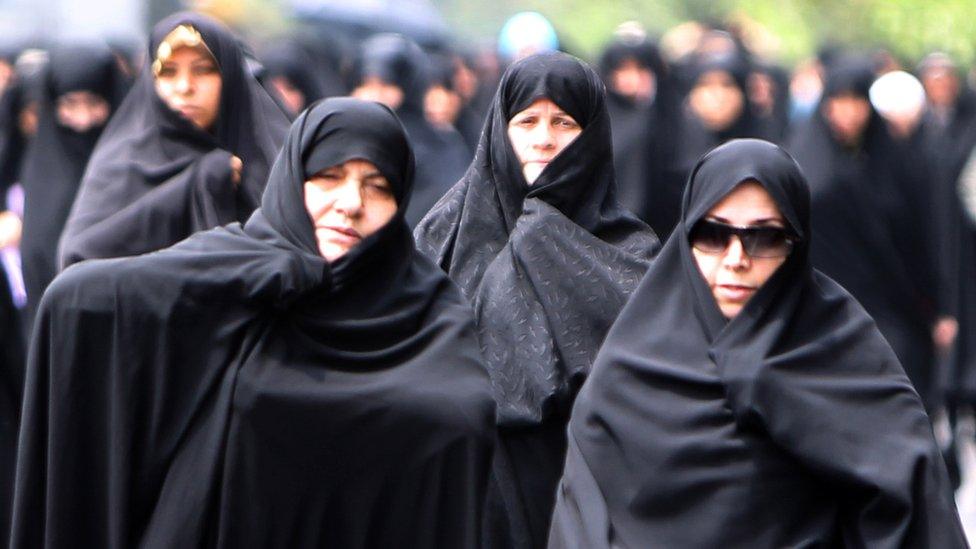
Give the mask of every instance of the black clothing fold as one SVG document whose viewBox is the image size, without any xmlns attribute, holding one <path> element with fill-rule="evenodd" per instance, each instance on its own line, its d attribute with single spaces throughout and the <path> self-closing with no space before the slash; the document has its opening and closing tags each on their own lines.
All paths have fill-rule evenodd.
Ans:
<svg viewBox="0 0 976 549">
<path fill-rule="evenodd" d="M 967 547 L 947 475 L 922 404 L 896 357 L 867 313 L 843 288 L 811 267 L 810 194 L 798 166 L 781 148 L 760 140 L 735 140 L 705 155 L 694 169 L 683 199 L 682 219 L 610 331 L 573 409 L 566 467 L 558 493 L 549 546 L 553 548 L 666 547 Z M 693 257 L 688 235 L 695 223 L 742 181 L 756 180 L 769 192 L 798 241 L 787 259 L 733 319 L 724 319 Z"/>
<path fill-rule="evenodd" d="M 416 250 L 402 215 L 412 184 L 413 160 L 404 132 L 391 111 L 375 103 L 330 98 L 298 117 L 274 166 L 260 207 L 242 228 L 238 223 L 196 234 L 173 247 L 140 257 L 89 261 L 71 267 L 55 280 L 42 300 L 28 373 L 19 453 L 12 547 L 477 547 L 493 437 L 493 407 L 468 303 L 444 274 Z M 304 204 L 305 158 L 323 148 L 334 166 L 357 157 L 374 163 L 391 184 L 401 209 L 392 220 L 331 265 L 319 255 L 312 223 Z"/>
<path fill-rule="evenodd" d="M 84 259 L 125 256 L 156 250 L 177 242 L 195 232 L 235 221 L 244 221 L 257 206 L 272 163 L 287 130 L 289 120 L 280 108 L 248 71 L 243 50 L 230 31 L 214 20 L 199 14 L 177 13 L 156 24 L 149 45 L 149 59 L 155 58 L 157 46 L 177 25 L 189 24 L 197 29 L 218 63 L 222 80 L 220 110 L 211 133 L 200 129 L 167 107 L 156 91 L 150 61 L 103 133 L 89 163 L 61 238 L 59 253 L 61 268 Z M 242 182 L 234 188 L 229 156 L 236 155 L 243 161 Z"/>
<path fill-rule="evenodd" d="M 24 223 L 20 251 L 28 300 L 27 313 L 29 327 L 43 291 L 57 273 L 57 248 L 59 239 L 75 197 L 86 165 L 104 126 L 97 125 L 84 132 L 78 132 L 59 123 L 57 117 L 57 102 L 59 97 L 69 92 L 86 91 L 98 96 L 109 104 L 111 113 L 123 99 L 118 94 L 124 87 L 125 78 L 118 69 L 114 55 L 107 46 L 65 45 L 53 51 L 46 69 L 42 99 L 38 107 L 38 128 L 25 157 L 21 180 L 25 196 Z"/>
<path fill-rule="evenodd" d="M 565 451 L 564 425 L 574 398 L 611 323 L 644 272 L 659 243 L 651 231 L 616 201 L 609 121 L 603 85 L 595 71 L 569 55 L 556 53 L 531 56 L 511 66 L 500 82 L 474 161 L 465 175 L 426 216 L 415 231 L 419 249 L 435 260 L 460 286 L 475 308 L 482 348 L 488 364 L 498 411 L 500 440 L 495 467 L 496 495 L 504 501 L 488 505 L 508 516 L 488 519 L 499 529 L 488 532 L 489 543 L 507 547 L 543 547 L 555 486 Z M 549 98 L 581 125 L 583 131 L 528 185 L 507 133 L 508 119 L 540 98 Z"/>
</svg>

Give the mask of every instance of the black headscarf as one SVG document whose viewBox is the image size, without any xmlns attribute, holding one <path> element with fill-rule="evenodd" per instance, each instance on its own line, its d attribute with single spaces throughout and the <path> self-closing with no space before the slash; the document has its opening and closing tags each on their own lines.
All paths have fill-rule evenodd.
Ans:
<svg viewBox="0 0 976 549">
<path fill-rule="evenodd" d="M 475 159 L 462 180 L 432 209 L 415 231 L 418 247 L 442 267 L 474 303 L 483 350 L 489 366 L 501 428 L 513 438 L 504 440 L 495 469 L 513 538 L 502 543 L 517 546 L 544 544 L 555 485 L 565 452 L 564 427 L 576 391 L 584 379 L 607 330 L 659 247 L 656 237 L 642 222 L 625 210 L 615 201 L 612 147 L 603 85 L 596 72 L 577 59 L 562 53 L 533 55 L 512 65 L 501 79 Z M 529 187 L 506 132 L 510 118 L 541 97 L 550 99 L 582 126 L 582 133 L 553 160 Z"/>
<path fill-rule="evenodd" d="M 760 140 L 735 140 L 705 155 L 695 167 L 684 196 L 680 222 L 613 327 L 574 408 L 569 430 L 570 447 L 553 523 L 549 547 L 644 547 L 649 540 L 666 547 L 787 547 L 842 546 L 885 547 L 965 547 L 965 540 L 941 457 L 919 397 L 870 317 L 846 291 L 810 266 L 810 194 L 797 164 L 780 148 Z M 695 223 L 741 182 L 757 180 L 770 194 L 798 241 L 788 258 L 731 321 L 722 316 L 692 254 L 688 235 Z"/>
<path fill-rule="evenodd" d="M 133 255 L 166 247 L 197 231 L 236 221 L 243 221 L 257 206 L 272 163 L 287 130 L 288 121 L 284 112 L 249 73 L 241 47 L 230 31 L 213 19 L 194 13 L 178 13 L 163 20 L 154 27 L 149 46 L 149 57 L 154 60 L 159 43 L 179 24 L 192 24 L 216 59 L 222 79 L 220 110 L 211 133 L 198 128 L 167 107 L 156 92 L 151 63 L 147 63 L 136 83 L 104 132 L 85 173 L 79 194 L 63 233 L 59 254 L 62 267 L 87 258 Z M 230 155 L 243 159 L 242 181 L 236 190 L 231 180 Z"/>
<path fill-rule="evenodd" d="M 423 51 L 412 41 L 402 36 L 393 34 L 381 34 L 370 39 L 363 43 L 359 71 L 361 78 L 376 77 L 386 83 L 395 85 L 403 91 L 403 103 L 395 110 L 406 130 L 417 159 L 417 174 L 415 192 L 411 206 L 406 212 L 406 219 L 412 228 L 426 213 L 462 175 L 471 158 L 471 154 L 459 132 L 435 127 L 426 119 L 424 112 L 424 99 L 432 77 L 432 68 Z"/>
<path fill-rule="evenodd" d="M 790 140 L 789 148 L 809 180 L 812 197 L 812 224 L 815 238 L 811 253 L 815 266 L 850 291 L 875 320 L 927 404 L 932 404 L 932 351 L 931 326 L 936 314 L 938 286 L 930 232 L 934 221 L 929 217 L 933 176 L 915 150 L 901 150 L 890 136 L 884 122 L 872 107 L 866 127 L 855 144 L 841 143 L 834 134 L 824 113 L 825 106 L 832 97 L 851 94 L 868 102 L 868 90 L 874 78 L 872 67 L 868 60 L 857 57 L 842 57 L 829 68 L 823 99 L 816 113 Z"/>
<path fill-rule="evenodd" d="M 321 98 L 342 95 L 339 75 L 331 72 L 327 64 L 319 61 L 310 48 L 296 40 L 289 39 L 277 41 L 266 48 L 261 56 L 265 79 L 279 77 L 285 78 L 291 85 L 303 94 L 305 101 L 303 109 Z"/>
<path fill-rule="evenodd" d="M 79 186 L 86 164 L 105 125 L 99 125 L 81 133 L 61 125 L 57 118 L 57 101 L 62 95 L 76 91 L 87 91 L 105 100 L 113 112 L 122 100 L 116 93 L 124 87 L 124 77 L 118 69 L 116 61 L 109 47 L 91 45 L 64 45 L 52 52 L 45 74 L 43 94 L 38 110 L 38 130 L 26 155 L 21 181 L 25 194 L 24 227 L 20 248 L 28 299 L 29 318 L 33 314 L 44 290 L 57 273 L 57 248 L 59 239 Z"/>
<path fill-rule="evenodd" d="M 85 262 L 65 271 L 44 294 L 28 377 L 14 516 L 13 547 L 201 547 L 476 547 L 492 441 L 493 409 L 468 304 L 440 270 L 415 250 L 402 215 L 412 182 L 412 156 L 401 126 L 389 110 L 372 102 L 329 98 L 298 117 L 272 170 L 261 208 L 246 223 L 200 233 L 171 248 L 141 257 Z M 333 165 L 354 158 L 372 161 L 389 181 L 401 209 L 389 223 L 330 266 L 317 252 L 312 221 L 304 207 L 303 182 L 319 161 Z"/>
</svg>

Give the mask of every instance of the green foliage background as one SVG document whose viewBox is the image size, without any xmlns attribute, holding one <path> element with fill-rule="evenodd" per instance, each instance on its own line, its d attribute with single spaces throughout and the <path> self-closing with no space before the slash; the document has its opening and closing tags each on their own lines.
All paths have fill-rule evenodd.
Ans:
<svg viewBox="0 0 976 549">
<path fill-rule="evenodd" d="M 778 40 L 777 59 L 783 62 L 794 62 L 813 53 L 820 42 L 827 40 L 864 47 L 884 46 L 909 63 L 935 49 L 946 51 L 963 63 L 972 63 L 976 57 L 976 0 L 488 0 L 434 0 L 449 21 L 466 37 L 489 38 L 495 36 L 506 19 L 513 14 L 525 10 L 537 11 L 548 17 L 567 40 L 571 49 L 584 56 L 595 57 L 618 23 L 628 20 L 640 21 L 652 33 L 659 35 L 676 24 L 691 19 L 724 20 L 731 16 L 743 15 L 765 27 Z"/>
</svg>

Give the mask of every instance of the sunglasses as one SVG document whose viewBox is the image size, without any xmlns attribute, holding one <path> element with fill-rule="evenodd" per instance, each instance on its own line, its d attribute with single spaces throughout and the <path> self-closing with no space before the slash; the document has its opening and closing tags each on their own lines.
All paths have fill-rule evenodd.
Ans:
<svg viewBox="0 0 976 549">
<path fill-rule="evenodd" d="M 784 228 L 768 226 L 753 226 L 739 227 L 705 219 L 696 223 L 691 232 L 689 238 L 692 246 L 703 253 L 712 254 L 719 254 L 724 252 L 729 246 L 732 236 L 738 237 L 746 254 L 756 258 L 768 258 L 783 257 L 789 254 L 796 239 Z"/>
</svg>

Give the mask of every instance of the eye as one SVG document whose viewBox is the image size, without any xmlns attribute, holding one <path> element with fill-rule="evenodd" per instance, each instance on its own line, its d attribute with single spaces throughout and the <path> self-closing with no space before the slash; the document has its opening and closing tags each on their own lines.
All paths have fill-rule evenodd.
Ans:
<svg viewBox="0 0 976 549">
<path fill-rule="evenodd" d="M 365 183 L 366 189 L 371 192 L 384 195 L 392 195 L 392 190 L 387 182 L 384 178 L 378 177 L 368 179 Z"/>
<path fill-rule="evenodd" d="M 537 117 L 533 116 L 523 116 L 525 117 L 515 119 L 515 124 L 519 126 L 529 126 L 534 125 L 537 121 Z"/>
<path fill-rule="evenodd" d="M 554 120 L 554 125 L 561 128 L 566 129 L 575 129 L 580 127 L 572 118 L 566 117 L 559 117 Z"/>
<path fill-rule="evenodd" d="M 165 65 L 160 68 L 158 75 L 160 77 L 173 77 L 176 73 L 176 69 L 171 65 Z"/>
<path fill-rule="evenodd" d="M 217 72 L 217 68 L 214 64 L 210 63 L 200 64 L 194 66 L 193 70 L 195 75 L 207 75 L 212 74 Z"/>
</svg>

